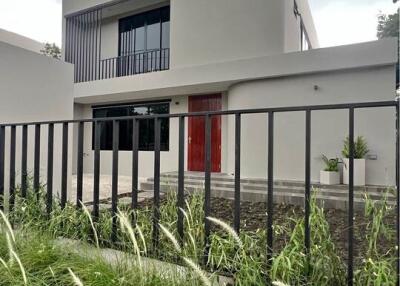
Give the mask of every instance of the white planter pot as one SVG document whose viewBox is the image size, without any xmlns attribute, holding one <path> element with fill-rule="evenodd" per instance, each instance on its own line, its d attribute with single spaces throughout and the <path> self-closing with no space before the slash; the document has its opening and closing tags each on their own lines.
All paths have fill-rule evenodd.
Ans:
<svg viewBox="0 0 400 286">
<path fill-rule="evenodd" d="M 340 184 L 340 174 L 339 172 L 327 171 L 320 171 L 320 183 L 324 185 L 335 185 Z"/>
<path fill-rule="evenodd" d="M 365 159 L 354 159 L 354 185 L 357 186 L 365 186 L 365 166 L 366 162 Z M 347 158 L 343 158 L 343 183 L 348 185 L 349 183 L 349 159 Z"/>
</svg>

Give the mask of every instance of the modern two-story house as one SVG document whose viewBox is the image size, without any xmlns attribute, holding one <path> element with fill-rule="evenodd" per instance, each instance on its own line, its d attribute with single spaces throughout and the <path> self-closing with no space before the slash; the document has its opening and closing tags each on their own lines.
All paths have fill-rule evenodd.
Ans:
<svg viewBox="0 0 400 286">
<path fill-rule="evenodd" d="M 74 64 L 74 115 L 76 119 L 89 118 L 241 109 L 261 107 L 384 100 L 393 98 L 395 65 L 396 59 L 394 41 L 388 40 L 350 46 L 320 49 L 313 20 L 307 0 L 114 0 L 63 0 L 63 48 L 65 61 Z M 276 178 L 298 180 L 303 178 L 303 144 L 301 139 L 304 122 L 301 114 L 277 119 L 277 150 Z M 258 115 L 243 118 L 242 146 L 243 152 L 242 175 L 249 177 L 266 177 L 266 119 Z M 233 173 L 234 166 L 234 118 L 215 116 L 212 120 L 212 172 Z M 313 117 L 317 124 L 327 124 L 328 128 L 317 127 L 320 132 L 313 147 L 313 176 L 315 180 L 322 163 L 316 158 L 322 153 L 337 157 L 346 131 L 346 118 L 322 115 Z M 204 171 L 204 118 L 191 117 L 186 123 L 186 170 L 191 171 Z M 161 123 L 161 172 L 176 171 L 178 121 L 170 119 Z M 153 176 L 154 121 L 141 120 L 139 143 L 139 177 L 144 178 Z M 378 160 L 369 164 L 377 171 L 369 177 L 369 183 L 382 184 L 393 179 L 394 174 L 386 174 L 385 170 L 392 162 L 385 150 L 385 142 L 371 142 L 372 148 L 378 155 Z M 112 125 L 103 124 L 101 137 L 101 173 L 111 173 Z M 86 124 L 84 152 L 85 152 L 84 171 L 90 174 L 93 170 L 93 158 L 92 125 Z M 120 153 L 132 149 L 132 123 L 128 121 L 120 126 Z M 131 175 L 131 156 L 120 155 L 120 174 Z M 359 131 L 369 139 L 386 130 L 366 131 L 370 124 L 362 122 Z M 378 122 L 394 121 L 384 115 L 377 118 Z M 378 79 L 380 84 L 373 84 L 371 79 Z M 360 114 L 365 118 L 370 118 L 369 114 Z M 336 139 L 328 138 L 334 134 Z"/>
</svg>

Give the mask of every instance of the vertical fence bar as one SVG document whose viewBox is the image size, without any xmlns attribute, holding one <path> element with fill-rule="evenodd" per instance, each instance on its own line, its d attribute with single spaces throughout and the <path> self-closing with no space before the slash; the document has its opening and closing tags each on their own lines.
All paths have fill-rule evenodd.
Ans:
<svg viewBox="0 0 400 286">
<path fill-rule="evenodd" d="M 117 218 L 116 213 L 117 215 L 118 195 L 118 176 L 119 146 L 119 132 L 120 122 L 114 119 L 113 124 L 113 144 L 112 167 L 112 211 L 112 232 L 111 239 L 114 243 L 117 239 Z"/>
<path fill-rule="evenodd" d="M 131 31 L 130 29 L 127 33 L 128 41 L 128 47 L 127 64 L 127 74 L 130 75 L 131 75 L 131 52 L 132 54 L 131 47 L 132 49 L 131 44 L 132 41 L 131 36 Z"/>
<path fill-rule="evenodd" d="M 5 135 L 6 137 L 5 131 L 5 127 L 1 125 L 0 130 L 0 208 L 3 212 L 4 210 L 4 195 L 5 183 L 4 179 L 5 173 Z"/>
<path fill-rule="evenodd" d="M 79 29 L 80 33 L 80 41 L 79 45 L 80 53 L 80 63 L 79 61 L 80 73 L 79 82 L 83 82 L 84 80 L 84 40 L 84 22 L 83 24 L 84 19 L 84 15 L 80 15 L 79 17 L 80 23 Z"/>
<path fill-rule="evenodd" d="M 397 250 L 396 252 L 397 256 L 396 265 L 397 277 L 396 286 L 400 286 L 400 97 L 397 97 L 396 108 L 396 161 L 395 159 L 396 165 L 396 238 Z"/>
<path fill-rule="evenodd" d="M 139 122 L 136 118 L 132 122 L 132 155 L 132 198 L 131 196 L 132 202 L 132 210 L 136 210 L 138 206 L 138 160 L 139 138 Z M 133 217 L 133 222 L 135 225 L 135 214 Z"/>
<path fill-rule="evenodd" d="M 64 54 L 64 58 L 65 62 L 70 62 L 69 54 L 70 48 L 69 50 L 70 40 L 70 25 L 69 20 L 67 17 L 65 23 L 66 23 L 65 28 L 65 37 L 66 41 Z"/>
<path fill-rule="evenodd" d="M 349 187 L 349 193 L 348 198 L 349 202 L 348 209 L 348 253 L 348 274 L 347 281 L 349 286 L 353 285 L 353 259 L 354 261 L 353 252 L 353 240 L 354 236 L 353 233 L 354 211 L 354 109 L 352 106 L 349 110 Z"/>
<path fill-rule="evenodd" d="M 27 148 L 28 142 L 28 127 L 27 125 L 23 125 L 22 130 L 22 140 L 21 161 L 21 194 L 23 198 L 26 198 L 27 194 L 27 152 L 28 146 Z"/>
<path fill-rule="evenodd" d="M 11 126 L 10 143 L 10 172 L 9 183 L 10 181 L 9 188 L 10 195 L 9 198 L 9 210 L 10 214 L 13 210 L 15 201 L 15 189 L 16 185 L 15 181 L 16 171 L 16 162 L 15 164 L 16 158 L 16 126 Z"/>
<path fill-rule="evenodd" d="M 99 216 L 99 211 L 100 179 L 100 150 L 101 130 L 102 126 L 100 121 L 96 121 L 94 124 L 95 130 L 95 138 L 94 159 L 94 181 L 93 202 L 93 217 L 97 220 Z"/>
<path fill-rule="evenodd" d="M 95 51 L 96 47 L 95 38 L 95 15 L 96 11 L 92 11 L 94 12 L 91 12 L 91 20 L 90 24 L 91 38 L 91 49 L 90 68 L 91 72 L 90 73 L 90 80 L 92 81 L 94 80 L 95 70 L 95 55 L 96 55 Z"/>
<path fill-rule="evenodd" d="M 90 51 L 90 47 L 89 46 L 90 42 L 89 27 L 89 13 L 85 13 L 84 16 L 84 44 L 83 42 L 85 52 L 84 53 L 85 59 L 84 66 L 85 64 L 84 75 L 84 81 L 87 82 L 89 77 L 89 60 L 90 54 L 89 56 Z"/>
<path fill-rule="evenodd" d="M 181 209 L 184 209 L 184 166 L 185 138 L 184 140 L 185 134 L 185 116 L 181 116 L 179 119 L 179 139 L 178 172 L 178 184 L 177 207 L 177 218 L 178 216 L 177 227 L 181 245 L 183 245 L 184 237 L 184 225 L 183 220 L 184 218 Z"/>
<path fill-rule="evenodd" d="M 77 162 L 77 200 L 76 202 L 77 208 L 82 208 L 81 204 L 83 195 L 83 159 L 84 153 L 83 155 L 84 135 L 84 122 L 79 122 L 78 129 L 78 141 Z"/>
<path fill-rule="evenodd" d="M 74 57 L 75 35 L 75 28 L 73 18 L 68 18 L 68 20 L 70 23 L 70 32 L 69 41 L 70 41 L 69 45 L 70 53 L 69 51 L 70 57 L 70 63 L 74 63 Z"/>
<path fill-rule="evenodd" d="M 273 177 L 274 145 L 274 113 L 269 111 L 268 116 L 268 170 L 267 179 L 268 189 L 267 212 L 267 265 L 269 266 L 272 258 L 273 250 L 273 190 Z"/>
<path fill-rule="evenodd" d="M 98 50 L 99 48 L 98 56 L 99 66 L 101 61 L 102 55 L 102 9 L 100 9 L 99 12 L 99 24 L 98 22 L 99 27 L 99 31 Z M 103 79 L 103 74 L 101 78 Z M 100 65 L 99 68 L 100 70 Z"/>
<path fill-rule="evenodd" d="M 94 24 L 95 36 L 95 48 L 94 65 L 94 80 L 98 80 L 99 79 L 98 72 L 99 65 L 98 50 L 99 46 L 98 39 L 98 28 L 99 14 L 99 10 L 96 10 L 95 13 L 95 20 Z"/>
<path fill-rule="evenodd" d="M 310 211 L 311 189 L 311 175 L 310 171 L 311 165 L 311 110 L 306 110 L 306 124 L 305 147 L 305 239 L 304 244 L 305 242 L 305 247 L 306 255 L 309 255 L 310 243 Z"/>
<path fill-rule="evenodd" d="M 35 127 L 35 137 L 34 156 L 34 183 L 33 181 L 34 186 L 34 190 L 37 195 L 38 199 L 39 198 L 40 184 L 40 136 L 41 128 L 40 124 L 36 124 Z"/>
<path fill-rule="evenodd" d="M 77 82 L 77 76 L 78 72 L 77 68 L 78 42 L 78 36 L 77 21 L 77 17 L 71 17 L 71 19 L 73 27 L 73 59 L 72 63 L 74 64 L 74 82 Z"/>
<path fill-rule="evenodd" d="M 160 20 L 160 42 L 159 55 L 160 53 L 159 58 L 159 63 L 158 68 L 159 66 L 159 71 L 161 71 L 162 54 L 161 51 L 162 53 L 162 40 L 163 28 L 163 24 L 162 20 L 163 18 L 162 13 L 161 11 Z M 155 57 L 157 57 L 157 53 L 155 53 Z"/>
<path fill-rule="evenodd" d="M 241 183 L 241 114 L 235 114 L 235 177 L 234 179 L 235 183 L 235 187 L 234 216 L 234 228 L 238 234 L 240 231 L 240 215 Z"/>
<path fill-rule="evenodd" d="M 204 204 L 204 212 L 205 216 L 204 220 L 205 228 L 204 254 L 204 260 L 203 262 L 205 266 L 207 264 L 210 244 L 209 238 L 210 234 L 210 223 L 208 219 L 210 215 L 211 209 L 211 154 L 211 116 L 206 114 L 205 119 L 205 162 L 205 170 L 204 193 L 205 197 Z"/>
<path fill-rule="evenodd" d="M 153 241 L 154 253 L 156 253 L 159 242 L 159 228 L 158 226 L 160 215 L 159 209 L 160 205 L 160 140 L 161 122 L 160 118 L 155 118 L 154 121 L 155 125 L 154 126 L 154 133 L 155 131 L 154 138 L 154 203 L 153 210 L 154 208 L 153 219 Z"/>
<path fill-rule="evenodd" d="M 133 38 L 134 38 L 133 42 L 134 40 L 133 47 L 133 74 L 136 74 L 136 29 L 134 29 L 134 33 Z"/>
<path fill-rule="evenodd" d="M 53 153 L 54 147 L 54 124 L 52 123 L 48 125 L 48 147 L 47 178 L 47 202 L 46 204 L 47 214 L 51 215 L 50 214 L 52 210 L 53 190 L 53 167 L 54 151 Z"/>
<path fill-rule="evenodd" d="M 76 21 L 76 28 L 77 32 L 76 41 L 76 59 L 75 64 L 77 75 L 77 81 L 75 82 L 80 82 L 81 70 L 81 30 L 82 32 L 81 25 L 81 17 L 80 15 L 74 17 Z"/>
<path fill-rule="evenodd" d="M 67 180 L 68 174 L 67 176 L 68 168 L 68 132 L 69 127 L 68 123 L 63 123 L 62 140 L 62 155 L 61 186 L 61 207 L 64 208 L 66 204 L 67 198 Z"/>
</svg>

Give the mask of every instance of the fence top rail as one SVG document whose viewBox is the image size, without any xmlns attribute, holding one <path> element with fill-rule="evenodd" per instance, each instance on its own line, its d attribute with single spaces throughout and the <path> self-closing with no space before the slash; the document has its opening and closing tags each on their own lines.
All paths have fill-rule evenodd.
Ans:
<svg viewBox="0 0 400 286">
<path fill-rule="evenodd" d="M 395 107 L 398 105 L 398 101 L 395 100 L 391 101 L 379 101 L 375 102 L 353 103 L 336 104 L 316 105 L 300 106 L 278 107 L 251 109 L 230 110 L 220 111 L 197 112 L 185 113 L 164 114 L 131 116 L 102 118 L 82 119 L 48 121 L 27 122 L 11 123 L 0 124 L 0 127 L 22 126 L 27 125 L 42 125 L 53 124 L 76 123 L 84 122 L 85 123 L 117 121 L 122 121 L 138 119 L 151 119 L 172 118 L 185 117 L 208 116 L 224 115 L 247 114 L 277 113 L 311 111 L 333 110 L 348 109 L 378 108 L 381 107 Z"/>
</svg>

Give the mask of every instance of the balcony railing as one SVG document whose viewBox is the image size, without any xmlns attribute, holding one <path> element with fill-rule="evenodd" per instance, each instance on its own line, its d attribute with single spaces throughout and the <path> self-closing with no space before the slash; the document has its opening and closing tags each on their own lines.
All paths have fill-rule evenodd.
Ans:
<svg viewBox="0 0 400 286">
<path fill-rule="evenodd" d="M 117 57 L 104 59 L 102 52 L 102 32 L 103 10 L 100 8 L 90 11 L 84 12 L 80 14 L 68 16 L 66 19 L 66 30 L 65 35 L 66 39 L 65 52 L 65 61 L 74 65 L 74 81 L 77 83 L 145 73 L 170 69 L 170 49 L 166 48 L 142 51 L 128 54 L 124 53 Z M 160 47 L 162 43 L 160 40 Z"/>
<path fill-rule="evenodd" d="M 100 60 L 100 74 L 99 79 L 107 79 L 117 77 L 127 76 L 152 72 L 157 71 L 168 70 L 170 65 L 170 51 L 169 47 L 164 49 L 159 49 L 136 53 L 129 54 L 111 58 Z"/>
</svg>

